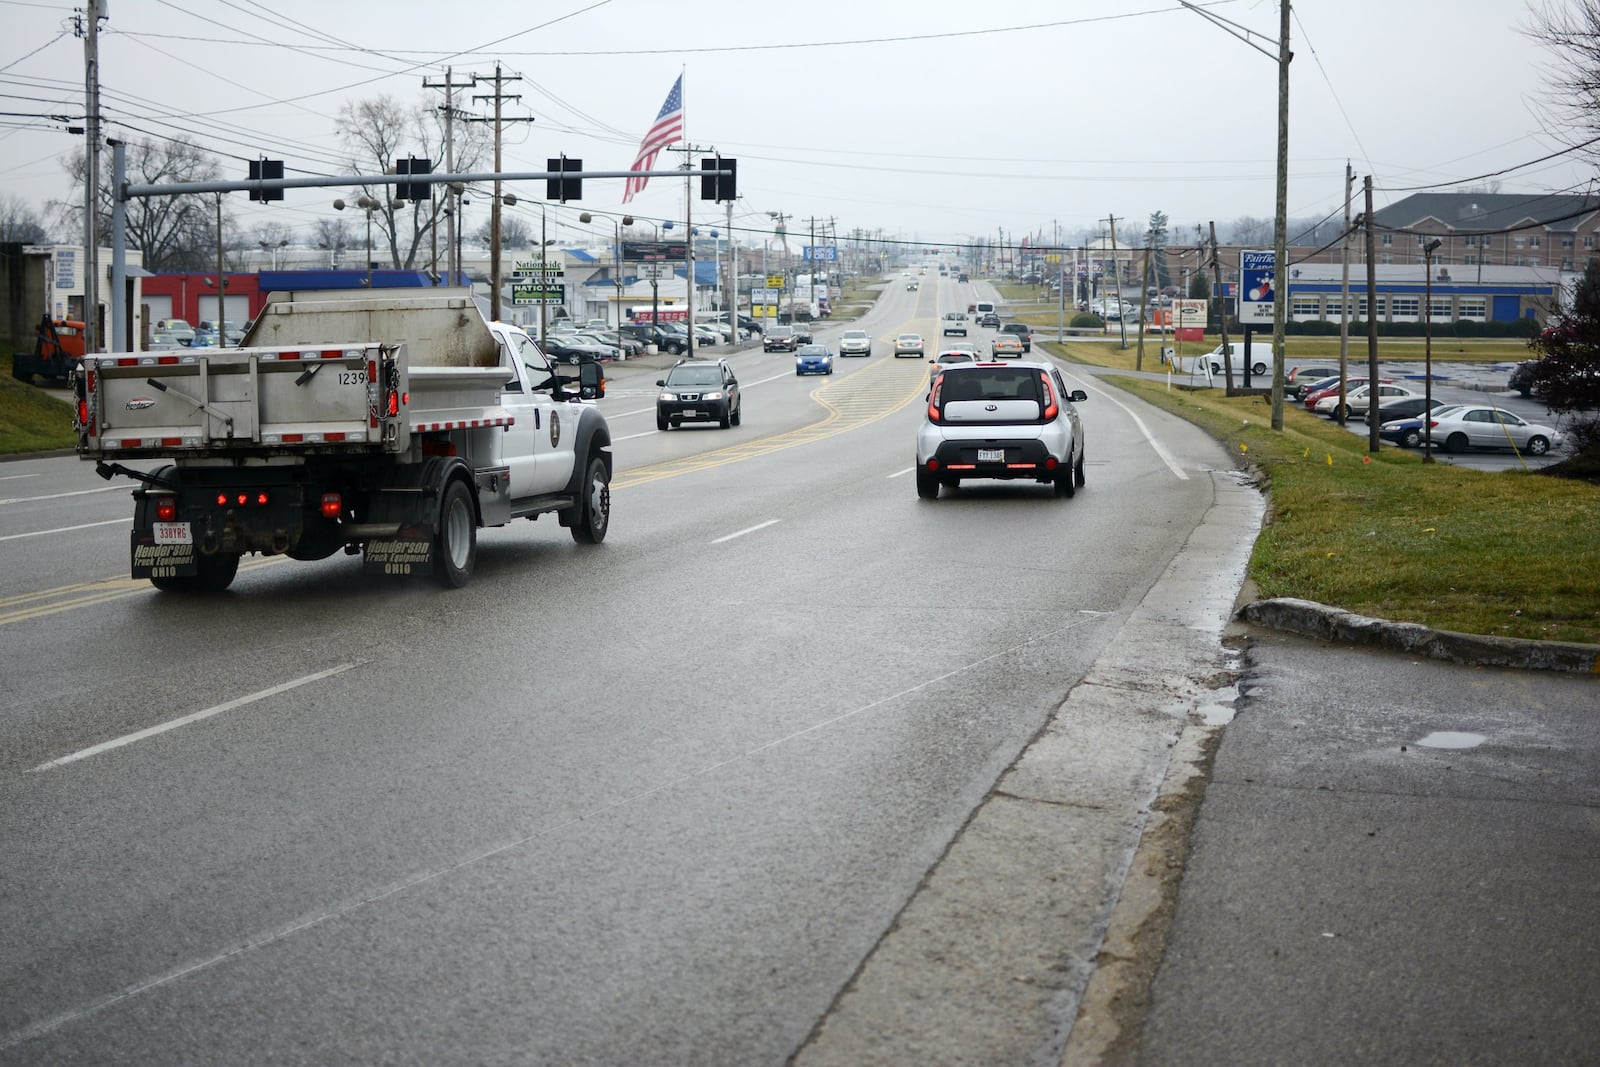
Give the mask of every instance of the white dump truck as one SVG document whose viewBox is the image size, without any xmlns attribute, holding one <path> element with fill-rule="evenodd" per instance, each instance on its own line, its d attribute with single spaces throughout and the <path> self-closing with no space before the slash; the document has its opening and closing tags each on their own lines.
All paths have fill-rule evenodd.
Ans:
<svg viewBox="0 0 1600 1067">
<path fill-rule="evenodd" d="M 230 585 L 246 552 L 318 561 L 338 552 L 363 555 L 367 571 L 402 576 L 430 572 L 449 587 L 465 585 L 475 564 L 477 529 L 553 512 L 578 543 L 599 544 L 608 530 L 612 461 L 610 432 L 595 402 L 605 391 L 600 365 L 583 362 L 574 374 L 560 374 L 523 330 L 485 320 L 466 289 L 442 288 L 378 293 L 298 292 L 274 293 L 239 347 L 87 355 L 75 380 L 77 451 L 106 478 L 135 478 L 131 573 L 163 590 L 217 591 Z"/>
</svg>

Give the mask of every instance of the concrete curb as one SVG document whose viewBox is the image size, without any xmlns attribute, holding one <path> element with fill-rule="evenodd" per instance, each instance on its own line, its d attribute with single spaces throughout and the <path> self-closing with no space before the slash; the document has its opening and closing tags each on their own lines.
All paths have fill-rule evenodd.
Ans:
<svg viewBox="0 0 1600 1067">
<path fill-rule="evenodd" d="M 1312 602 L 1289 597 L 1249 602 L 1239 609 L 1236 616 L 1247 622 L 1310 637 L 1383 648 L 1461 664 L 1533 670 L 1549 670 L 1600 675 L 1600 645 L 1495 637 L 1432 629 L 1423 625 L 1372 618 Z"/>
</svg>

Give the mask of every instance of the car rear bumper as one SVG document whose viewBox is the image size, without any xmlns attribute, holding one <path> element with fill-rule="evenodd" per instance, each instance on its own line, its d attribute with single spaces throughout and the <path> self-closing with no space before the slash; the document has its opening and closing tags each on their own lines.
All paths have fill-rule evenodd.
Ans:
<svg viewBox="0 0 1600 1067">
<path fill-rule="evenodd" d="M 1065 461 L 1052 455 L 1044 441 L 1039 439 L 974 440 L 946 440 L 940 443 L 931 455 L 919 459 L 919 466 L 944 474 L 967 478 L 1051 480 Z"/>
</svg>

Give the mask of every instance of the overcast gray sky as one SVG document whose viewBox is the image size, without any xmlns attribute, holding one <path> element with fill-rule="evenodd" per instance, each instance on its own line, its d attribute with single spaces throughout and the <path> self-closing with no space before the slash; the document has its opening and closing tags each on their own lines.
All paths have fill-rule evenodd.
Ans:
<svg viewBox="0 0 1600 1067">
<path fill-rule="evenodd" d="M 684 72 L 688 138 L 740 160 L 737 226 L 764 227 L 769 210 L 927 241 L 955 241 L 972 234 L 1076 234 L 1113 215 L 1140 232 L 1152 211 L 1165 211 L 1180 242 L 1200 223 L 1273 214 L 1278 71 L 1272 60 L 1173 0 L 817 0 L 799 4 L 736 0 L 473 0 L 452 5 L 408 0 L 112 0 L 100 40 L 104 106 L 111 136 L 184 135 L 224 157 L 224 173 L 244 178 L 246 158 L 283 157 L 291 171 L 338 172 L 342 156 L 331 118 L 344 102 L 388 93 L 408 102 L 442 97 L 421 87 L 451 63 L 458 73 L 491 73 L 496 61 L 523 77 L 508 113 L 535 116 L 507 133 L 505 169 L 542 170 L 546 157 L 565 153 L 596 169 L 626 169 L 676 76 Z M 1549 58 L 1520 31 L 1530 18 L 1523 0 L 1301 0 L 1292 27 L 1289 214 L 1319 216 L 1340 204 L 1345 160 L 1374 177 L 1380 207 L 1417 185 L 1445 187 L 1523 164 L 1563 147 L 1543 129 L 1539 99 Z M 83 43 L 72 33 L 72 2 L 0 0 L 0 90 L 9 113 L 83 114 Z M 70 191 L 59 160 L 81 143 L 58 122 L 23 116 L 0 117 L 0 189 L 39 208 Z M 291 190 L 281 205 L 230 204 L 241 227 L 274 220 L 302 230 L 330 211 L 331 193 Z M 1590 169 L 1566 157 L 1499 175 L 1502 191 L 1585 190 Z M 1205 5 L 1274 49 L 1279 10 L 1274 0 L 1234 0 Z M 683 183 L 657 180 L 626 209 L 644 218 L 682 218 Z M 621 211 L 621 181 L 587 183 L 584 200 L 552 215 Z M 696 221 L 711 221 L 711 206 L 695 204 Z"/>
</svg>

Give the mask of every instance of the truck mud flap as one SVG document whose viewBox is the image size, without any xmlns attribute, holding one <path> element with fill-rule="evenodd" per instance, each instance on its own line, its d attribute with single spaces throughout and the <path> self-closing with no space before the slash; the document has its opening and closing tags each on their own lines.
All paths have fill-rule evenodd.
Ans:
<svg viewBox="0 0 1600 1067">
<path fill-rule="evenodd" d="M 135 579 L 156 579 L 192 577 L 198 573 L 196 547 L 192 540 L 187 543 L 157 543 L 153 531 L 132 530 L 130 535 L 131 549 L 131 577 Z"/>
<path fill-rule="evenodd" d="M 404 526 L 392 537 L 373 538 L 365 542 L 363 568 L 365 573 L 400 577 L 427 575 L 432 572 L 434 539 L 430 529 L 423 526 Z"/>
</svg>

